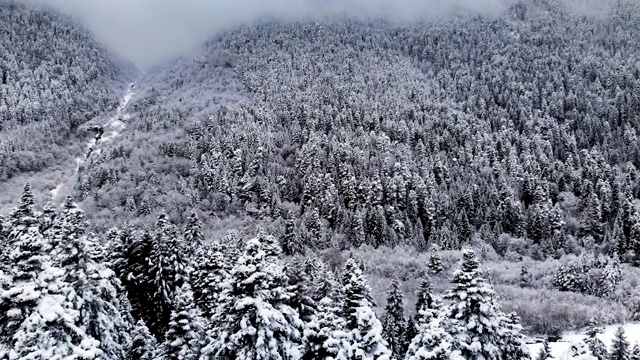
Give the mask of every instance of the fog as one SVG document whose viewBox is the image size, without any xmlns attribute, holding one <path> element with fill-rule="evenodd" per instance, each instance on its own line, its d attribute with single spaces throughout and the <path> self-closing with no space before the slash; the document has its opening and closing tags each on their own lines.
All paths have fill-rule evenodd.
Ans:
<svg viewBox="0 0 640 360">
<path fill-rule="evenodd" d="M 269 16 L 277 18 L 289 19 L 336 14 L 344 14 L 363 17 L 384 16 L 403 21 L 444 16 L 454 8 L 486 13 L 503 11 L 505 0 L 42 0 L 79 20 L 95 34 L 96 38 L 113 51 L 131 60 L 143 70 L 195 49 L 214 33 L 219 30 L 254 21 L 260 17 Z"/>
</svg>

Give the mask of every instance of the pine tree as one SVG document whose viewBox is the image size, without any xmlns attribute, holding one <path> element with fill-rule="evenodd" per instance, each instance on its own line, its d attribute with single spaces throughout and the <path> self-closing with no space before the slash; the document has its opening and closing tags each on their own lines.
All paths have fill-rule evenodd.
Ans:
<svg viewBox="0 0 640 360">
<path fill-rule="evenodd" d="M 154 352 L 157 346 L 156 340 L 142 320 L 139 320 L 133 330 L 132 337 L 132 344 L 129 353 L 128 359 L 133 360 L 154 360 L 155 358 Z"/>
<path fill-rule="evenodd" d="M 425 275 L 416 294 L 417 295 L 417 299 L 415 307 L 416 311 L 415 319 L 416 326 L 420 327 L 420 324 L 429 322 L 434 318 L 438 317 L 441 305 L 439 300 L 433 293 L 430 278 L 426 275 Z"/>
<path fill-rule="evenodd" d="M 347 329 L 353 329 L 357 328 L 358 320 L 358 308 L 363 307 L 373 307 L 373 300 L 371 296 L 371 291 L 360 266 L 355 259 L 351 258 L 346 261 L 342 284 L 343 284 L 342 291 L 344 295 L 342 308 L 340 314 L 347 322 Z"/>
<path fill-rule="evenodd" d="M 630 345 L 626 338 L 624 328 L 620 325 L 616 330 L 614 338 L 611 345 L 611 350 L 608 359 L 611 360 L 630 360 Z"/>
<path fill-rule="evenodd" d="M 588 325 L 585 333 L 586 337 L 585 341 L 588 345 L 592 355 L 596 357 L 599 360 L 606 360 L 608 357 L 608 353 L 606 348 L 604 344 L 597 336 L 598 334 L 602 333 L 602 329 L 597 326 L 595 318 L 591 318 Z"/>
<path fill-rule="evenodd" d="M 388 343 L 394 358 L 399 359 L 405 352 L 403 343 L 407 325 L 407 320 L 404 314 L 404 297 L 400 288 L 401 284 L 397 278 L 392 283 L 391 288 L 388 293 L 384 319 L 383 322 L 383 336 Z"/>
<path fill-rule="evenodd" d="M 540 351 L 536 357 L 536 360 L 543 360 L 554 359 L 554 358 L 551 353 L 551 351 L 549 345 L 548 339 L 545 338 L 544 343 L 543 341 L 543 346 Z"/>
<path fill-rule="evenodd" d="M 231 269 L 231 265 L 222 250 L 221 245 L 217 243 L 212 243 L 214 244 L 200 248 L 195 258 L 195 268 L 191 275 L 191 281 L 193 285 L 193 295 L 196 306 L 201 310 L 202 314 L 205 319 L 210 319 L 219 304 L 219 296 L 222 290 L 221 286 L 226 280 Z"/>
<path fill-rule="evenodd" d="M 462 359 L 460 351 L 454 349 L 454 338 L 445 330 L 445 326 L 443 323 L 443 319 L 436 317 L 427 322 L 420 324 L 417 336 L 415 336 L 408 348 L 405 360 L 443 360 Z"/>
<path fill-rule="evenodd" d="M 503 330 L 504 343 L 502 346 L 502 355 L 501 359 L 517 359 L 521 360 L 532 359 L 529 350 L 525 344 L 525 339 L 522 333 L 523 329 L 520 323 L 520 319 L 514 311 L 502 319 L 501 326 Z"/>
<path fill-rule="evenodd" d="M 294 219 L 292 213 L 289 213 L 289 217 L 284 220 L 284 229 L 282 239 L 283 239 L 282 248 L 284 254 L 287 255 L 292 256 L 304 253 L 304 248 L 299 236 L 296 232 L 296 228 Z"/>
<path fill-rule="evenodd" d="M 444 312 L 450 322 L 447 326 L 447 330 L 455 340 L 454 349 L 459 350 L 465 359 L 497 359 L 503 356 L 503 348 L 511 339 L 505 332 L 505 316 L 500 310 L 495 300 L 497 296 L 488 282 L 483 278 L 475 252 L 471 250 L 464 250 L 461 268 L 454 273 L 452 281 L 453 289 L 447 291 L 445 298 L 452 303 Z"/>
<path fill-rule="evenodd" d="M 197 360 L 199 356 L 202 324 L 193 301 L 193 295 L 189 283 L 185 282 L 176 296 L 175 303 L 175 309 L 172 311 L 165 340 L 161 347 L 161 354 L 158 359 L 165 360 Z"/>
<path fill-rule="evenodd" d="M 283 302 L 290 296 L 284 286 L 287 282 L 286 275 L 277 257 L 268 260 L 259 239 L 252 239 L 247 244 L 245 252 L 238 260 L 223 287 L 221 302 L 212 319 L 212 329 L 207 333 L 211 341 L 203 350 L 203 359 L 262 359 L 266 360 L 277 359 L 300 359 L 301 329 L 303 325 L 296 312 Z"/>
<path fill-rule="evenodd" d="M 527 288 L 531 286 L 530 281 L 530 275 L 526 266 L 526 265 L 523 264 L 521 268 L 520 275 L 520 287 L 523 288 Z"/>
<path fill-rule="evenodd" d="M 188 263 L 185 258 L 183 249 L 181 245 L 183 239 L 179 238 L 177 230 L 167 221 L 166 214 L 162 213 L 158 218 L 152 242 L 152 250 L 149 256 L 149 273 L 148 277 L 153 283 L 152 311 L 154 315 L 146 320 L 150 330 L 158 339 L 162 339 L 166 331 L 171 313 L 174 308 L 175 296 L 178 290 L 188 278 Z"/>
<path fill-rule="evenodd" d="M 382 332 L 383 332 L 382 325 L 369 305 L 357 308 L 357 327 L 351 330 L 348 340 L 350 344 L 348 353 L 349 359 L 376 360 L 389 360 L 393 358 L 392 353 L 388 348 L 387 342 L 383 339 Z"/>
<path fill-rule="evenodd" d="M 186 244 L 186 248 L 189 249 L 189 253 L 193 254 L 198 249 L 202 247 L 205 239 L 201 228 L 201 223 L 198 217 L 197 213 L 194 208 L 191 212 L 184 230 L 184 243 Z"/>
<path fill-rule="evenodd" d="M 440 274 L 444 269 L 443 266 L 442 260 L 440 256 L 437 252 L 438 251 L 433 250 L 427 264 L 427 267 L 431 273 L 431 274 L 436 275 Z"/>
<path fill-rule="evenodd" d="M 306 322 L 303 334 L 304 353 L 303 360 L 310 360 L 335 358 L 340 352 L 345 353 L 348 344 L 347 340 L 347 334 L 344 330 L 345 322 L 338 314 L 339 308 L 330 297 L 325 297 L 318 302 L 318 309 L 310 321 Z"/>
</svg>

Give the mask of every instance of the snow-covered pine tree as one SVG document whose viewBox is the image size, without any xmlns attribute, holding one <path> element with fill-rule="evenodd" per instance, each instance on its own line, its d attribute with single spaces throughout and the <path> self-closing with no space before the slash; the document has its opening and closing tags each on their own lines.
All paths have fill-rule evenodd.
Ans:
<svg viewBox="0 0 640 360">
<path fill-rule="evenodd" d="M 174 308 L 175 296 L 178 290 L 189 277 L 189 265 L 186 259 L 182 245 L 183 239 L 178 236 L 178 232 L 174 226 L 168 222 L 166 214 L 162 213 L 158 218 L 153 236 L 152 249 L 149 259 L 149 278 L 153 283 L 153 302 L 152 311 L 154 315 L 146 321 L 150 330 L 158 339 L 162 339 L 166 331 L 171 313 Z"/>
<path fill-rule="evenodd" d="M 445 330 L 445 326 L 442 318 L 436 317 L 427 322 L 419 323 L 418 333 L 411 342 L 407 350 L 405 360 L 445 360 L 462 359 L 459 350 L 454 350 L 454 340 L 450 334 Z"/>
<path fill-rule="evenodd" d="M 155 360 L 155 353 L 157 346 L 156 340 L 142 320 L 139 320 L 135 326 L 131 335 L 132 341 L 128 359 L 133 360 Z"/>
<path fill-rule="evenodd" d="M 195 268 L 191 275 L 191 281 L 193 289 L 193 295 L 195 304 L 201 311 L 203 317 L 208 321 L 214 313 L 219 303 L 219 296 L 222 290 L 221 286 L 226 280 L 231 269 L 231 265 L 223 252 L 220 243 L 214 242 L 199 249 L 195 259 Z"/>
<path fill-rule="evenodd" d="M 428 275 L 425 275 L 416 293 L 417 297 L 415 308 L 416 312 L 415 319 L 416 326 L 420 327 L 420 324 L 429 322 L 434 318 L 438 317 L 441 305 L 439 300 L 433 293 L 430 279 Z"/>
<path fill-rule="evenodd" d="M 525 339 L 522 333 L 523 328 L 520 324 L 520 319 L 514 311 L 502 319 L 503 323 L 501 325 L 504 332 L 503 336 L 504 338 L 504 343 L 502 346 L 502 359 L 511 359 L 526 360 L 531 359 L 530 353 L 525 343 Z"/>
<path fill-rule="evenodd" d="M 340 315 L 346 320 L 348 329 L 355 329 L 358 325 L 358 308 L 363 307 L 373 307 L 373 300 L 371 295 L 371 291 L 360 266 L 355 259 L 349 258 L 346 263 L 343 275 L 342 288 L 343 297 L 342 302 L 343 302 Z"/>
<path fill-rule="evenodd" d="M 193 295 L 189 283 L 185 282 L 176 295 L 175 304 L 175 308 L 171 314 L 170 320 L 164 342 L 161 346 L 161 352 L 158 358 L 160 360 L 197 360 L 199 357 L 202 335 L 203 325 L 193 300 Z"/>
<path fill-rule="evenodd" d="M 510 340 L 504 327 L 507 322 L 504 316 L 495 300 L 497 296 L 488 282 L 483 278 L 477 256 L 473 250 L 468 249 L 463 251 L 463 257 L 461 268 L 455 272 L 451 281 L 453 288 L 447 291 L 445 298 L 450 302 L 450 306 L 445 310 L 445 318 L 447 318 L 446 329 L 454 339 L 454 349 L 459 350 L 465 359 L 499 359 L 503 354 L 504 345 Z"/>
<path fill-rule="evenodd" d="M 355 259 L 351 258 L 346 261 L 343 277 L 343 290 L 341 316 L 346 320 L 345 329 L 348 333 L 347 341 L 348 345 L 338 353 L 337 359 L 388 359 L 392 356 L 388 348 L 388 343 L 382 338 L 382 326 L 373 311 L 373 301 L 371 297 L 371 291 L 360 266 Z"/>
<path fill-rule="evenodd" d="M 283 286 L 287 281 L 283 267 L 277 258 L 268 259 L 258 238 L 247 241 L 246 249 L 233 268 L 220 296 L 221 302 L 212 318 L 211 329 L 208 333 L 210 341 L 203 349 L 202 359 L 217 359 L 296 360 L 301 358 L 301 336 L 300 329 L 303 325 L 295 311 L 283 302 L 289 294 Z"/>
<path fill-rule="evenodd" d="M 345 326 L 345 320 L 338 316 L 339 308 L 330 297 L 325 297 L 318 302 L 317 308 L 317 312 L 313 315 L 311 320 L 305 323 L 303 342 L 303 360 L 328 359 L 335 358 L 340 352 L 345 353 L 345 350 L 348 345 L 347 338 L 347 333 L 343 330 Z"/>
<path fill-rule="evenodd" d="M 535 359 L 536 360 L 543 360 L 554 359 L 554 358 L 551 353 L 551 351 L 548 340 L 546 337 L 543 343 L 543 346 L 540 351 L 537 355 Z"/>
<path fill-rule="evenodd" d="M 388 343 L 394 358 L 399 359 L 403 356 L 406 351 L 404 347 L 404 338 L 407 327 L 407 320 L 404 314 L 404 296 L 400 288 L 401 284 L 397 278 L 392 281 L 390 290 L 388 291 L 387 302 L 385 309 L 385 315 L 383 321 L 383 336 Z"/>
<path fill-rule="evenodd" d="M 348 340 L 350 343 L 347 360 L 389 360 L 393 359 L 393 355 L 382 335 L 383 331 L 382 325 L 376 316 L 372 308 L 368 306 L 362 306 L 357 309 L 357 328 L 351 330 L 348 336 Z M 341 352 L 339 352 L 338 359 L 341 359 Z"/>
<path fill-rule="evenodd" d="M 630 360 L 630 345 L 626 338 L 625 333 L 623 326 L 619 326 L 616 330 L 611 346 L 608 359 L 611 360 Z"/>
<path fill-rule="evenodd" d="M 292 256 L 304 253 L 304 248 L 299 236 L 296 232 L 295 220 L 292 212 L 289 212 L 288 217 L 284 221 L 284 226 L 282 238 L 282 249 L 284 254 L 287 255 Z"/>
<path fill-rule="evenodd" d="M 197 213 L 195 209 L 193 209 L 190 214 L 185 227 L 184 232 L 184 236 L 185 248 L 189 249 L 188 254 L 195 254 L 197 250 L 203 245 L 205 239 L 201 228 L 201 223 L 198 217 Z"/>
<path fill-rule="evenodd" d="M 608 357 L 608 352 L 604 343 L 596 336 L 602 333 L 602 329 L 597 326 L 596 318 L 591 318 L 587 327 L 585 334 L 586 336 L 585 341 L 588 345 L 592 355 L 596 357 L 599 360 L 606 360 Z"/>
<path fill-rule="evenodd" d="M 427 268 L 432 273 L 430 274 L 436 275 L 440 274 L 444 269 L 442 261 L 442 259 L 437 251 L 434 250 L 433 249 L 427 264 Z"/>
</svg>

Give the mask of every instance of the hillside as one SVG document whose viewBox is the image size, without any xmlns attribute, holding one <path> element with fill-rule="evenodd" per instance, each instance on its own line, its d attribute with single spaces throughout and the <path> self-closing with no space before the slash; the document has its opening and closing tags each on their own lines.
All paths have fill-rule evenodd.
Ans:
<svg viewBox="0 0 640 360">
<path fill-rule="evenodd" d="M 43 348 L 97 358 L 102 351 L 114 358 L 285 359 L 530 359 L 523 336 L 557 338 L 565 331 L 587 328 L 588 336 L 574 336 L 575 347 L 554 345 L 552 350 L 568 358 L 609 358 L 606 352 L 623 346 L 622 333 L 599 335 L 597 325 L 640 322 L 640 144 L 640 27 L 640 6 L 636 0 L 610 1 L 597 12 L 569 0 L 512 1 L 505 13 L 480 15 L 460 9 L 440 19 L 401 23 L 379 18 L 336 17 L 288 20 L 266 19 L 217 33 L 197 53 L 148 72 L 125 89 L 137 73 L 113 59 L 80 28 L 50 12 L 8 3 L 0 14 L 50 36 L 51 46 L 73 47 L 73 62 L 32 51 L 37 42 L 28 30 L 13 29 L 0 34 L 25 33 L 25 49 L 14 50 L 15 63 L 44 70 L 9 71 L 3 90 L 35 88 L 13 102 L 0 134 L 0 149 L 5 149 L 5 183 L 34 179 L 12 202 L 13 210 L 0 218 L 0 349 L 17 358 L 41 351 L 33 346 L 51 322 L 68 337 L 63 350 L 52 341 Z M 44 168 L 69 165 L 78 155 L 77 169 L 66 170 L 70 195 L 57 210 L 36 199 L 61 181 L 39 178 Z M 61 305 L 59 317 L 50 314 L 48 304 Z"/>
<path fill-rule="evenodd" d="M 7 192 L 19 189 L 26 180 L 22 174 L 32 175 L 60 165 L 72 164 L 77 151 L 73 145 L 92 135 L 81 129 L 83 124 L 115 108 L 127 83 L 137 76 L 137 70 L 126 62 L 115 58 L 105 49 L 83 28 L 74 21 L 51 10 L 14 1 L 0 1 L 0 183 Z M 3 196 L 0 202 L 14 202 L 17 198 L 7 199 Z M 15 188 L 14 183 L 21 183 Z"/>
</svg>

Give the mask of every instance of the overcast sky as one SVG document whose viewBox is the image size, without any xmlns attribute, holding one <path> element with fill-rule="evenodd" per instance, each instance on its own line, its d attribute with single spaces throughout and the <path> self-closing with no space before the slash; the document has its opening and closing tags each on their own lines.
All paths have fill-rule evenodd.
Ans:
<svg viewBox="0 0 640 360">
<path fill-rule="evenodd" d="M 131 60 L 142 69 L 159 64 L 194 49 L 218 30 L 249 22 L 266 15 L 284 18 L 296 18 L 331 13 L 345 13 L 352 15 L 372 16 L 387 15 L 397 19 L 410 20 L 420 17 L 440 17 L 452 8 L 459 7 L 485 12 L 493 12 L 502 10 L 504 0 L 41 0 L 77 18 L 94 32 L 95 36 L 107 46 L 121 55 Z"/>
</svg>

